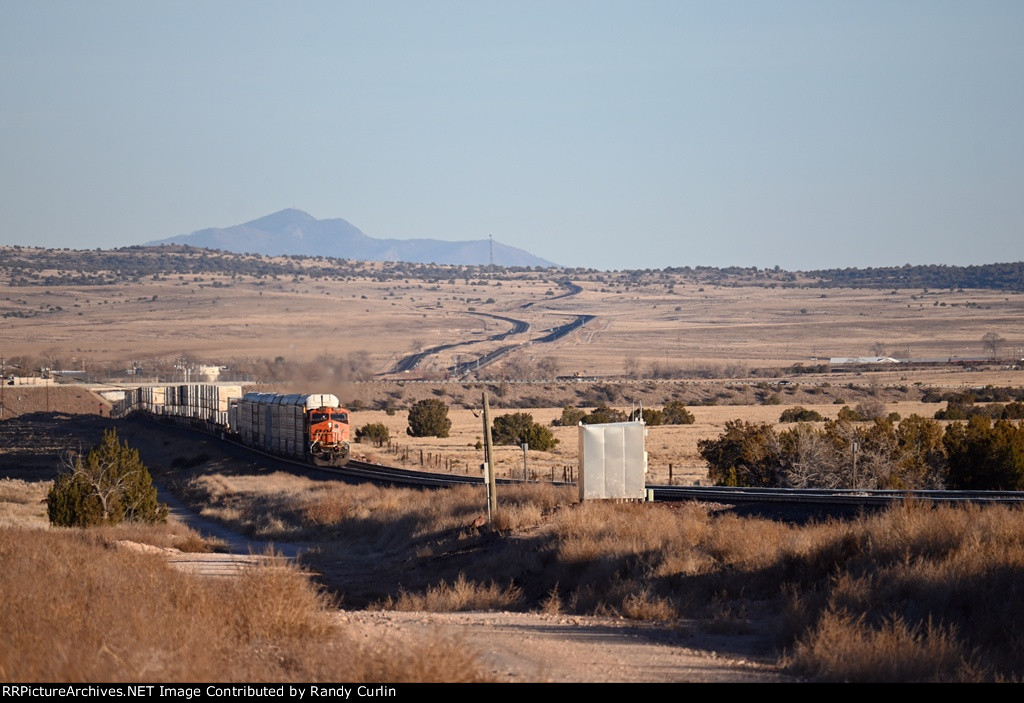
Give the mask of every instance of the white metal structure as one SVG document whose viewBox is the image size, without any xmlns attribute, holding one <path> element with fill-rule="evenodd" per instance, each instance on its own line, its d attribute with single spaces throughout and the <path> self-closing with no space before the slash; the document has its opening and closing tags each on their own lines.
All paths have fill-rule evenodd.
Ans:
<svg viewBox="0 0 1024 703">
<path fill-rule="evenodd" d="M 646 493 L 647 453 L 645 449 L 646 425 L 641 421 L 587 425 L 579 424 L 579 447 L 580 467 L 578 483 L 580 500 L 597 499 L 626 499 L 645 500 Z"/>
</svg>

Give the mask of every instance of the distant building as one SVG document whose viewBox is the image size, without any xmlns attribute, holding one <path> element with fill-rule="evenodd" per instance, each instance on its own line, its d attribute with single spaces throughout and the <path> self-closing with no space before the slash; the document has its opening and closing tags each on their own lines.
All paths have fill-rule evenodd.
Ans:
<svg viewBox="0 0 1024 703">
<path fill-rule="evenodd" d="M 834 366 L 853 365 L 880 364 L 894 364 L 903 363 L 901 360 L 890 357 L 835 357 L 830 359 L 830 364 Z"/>
<path fill-rule="evenodd" d="M 196 368 L 196 372 L 205 382 L 216 382 L 219 378 L 221 371 L 227 367 L 220 366 L 205 366 L 201 365 Z"/>
<path fill-rule="evenodd" d="M 52 386 L 56 384 L 55 379 L 51 377 L 47 378 L 37 377 L 30 377 L 10 376 L 6 379 L 7 385 L 20 386 Z"/>
</svg>

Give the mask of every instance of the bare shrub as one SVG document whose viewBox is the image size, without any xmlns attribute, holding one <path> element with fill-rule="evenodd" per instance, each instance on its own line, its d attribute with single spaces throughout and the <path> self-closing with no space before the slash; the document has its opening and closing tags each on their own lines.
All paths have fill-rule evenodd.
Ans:
<svg viewBox="0 0 1024 703">
<path fill-rule="evenodd" d="M 626 617 L 637 620 L 662 621 L 675 619 L 678 615 L 676 608 L 669 599 L 653 594 L 650 588 L 644 588 L 636 592 L 627 595 L 623 601 L 622 606 L 623 613 Z"/>
<path fill-rule="evenodd" d="M 451 584 L 444 581 L 420 594 L 416 594 L 403 591 L 397 598 L 385 600 L 379 607 L 388 610 L 444 612 L 487 610 L 503 610 L 515 607 L 522 598 L 522 590 L 515 585 L 501 586 L 494 582 L 480 583 L 468 579 L 461 572 L 457 579 Z"/>
<path fill-rule="evenodd" d="M 544 514 L 542 508 L 535 504 L 522 504 L 505 507 L 500 507 L 493 517 L 491 525 L 494 530 L 504 531 L 520 530 L 540 525 Z"/>
<path fill-rule="evenodd" d="M 652 573 L 655 578 L 664 578 L 674 576 L 689 576 L 712 572 L 718 563 L 701 545 L 708 542 L 714 529 L 715 522 L 707 505 L 695 502 L 685 504 L 681 509 L 675 510 L 676 523 L 675 527 L 685 548 L 664 551 L 660 562 Z"/>
<path fill-rule="evenodd" d="M 987 679 L 984 669 L 970 660 L 954 629 L 941 627 L 929 621 L 921 625 L 910 626 L 898 615 L 873 628 L 863 616 L 854 616 L 848 613 L 828 611 L 824 614 L 814 631 L 796 645 L 787 663 L 794 670 L 818 681 L 890 683 L 937 682 L 979 682 Z"/>
<path fill-rule="evenodd" d="M 557 582 L 541 603 L 541 612 L 550 615 L 560 615 L 564 610 L 564 606 L 558 588 Z"/>
<path fill-rule="evenodd" d="M 746 519 L 730 514 L 725 514 L 716 518 L 714 526 L 701 546 L 713 557 L 720 562 L 734 567 L 759 568 L 775 562 L 790 548 L 793 527 L 784 523 L 750 518 Z"/>
<path fill-rule="evenodd" d="M 678 613 L 671 587 L 677 582 L 668 580 L 680 572 L 679 562 L 689 560 L 694 553 L 694 542 L 701 539 L 686 527 L 695 523 L 700 533 L 699 521 L 693 523 L 693 512 L 681 518 L 675 510 L 646 505 L 592 502 L 557 511 L 553 521 L 555 543 L 551 547 L 557 555 L 546 572 L 566 590 L 569 607 L 578 612 L 625 614 L 630 612 L 660 619 L 669 612 Z M 661 577 L 666 591 L 659 587 L 652 590 L 650 580 L 653 573 Z"/>
<path fill-rule="evenodd" d="M 321 491 L 310 497 L 302 508 L 304 520 L 315 525 L 335 525 L 351 515 L 354 507 L 352 498 L 350 493 L 346 491 Z"/>
<path fill-rule="evenodd" d="M 493 518 L 491 527 L 496 530 L 503 531 L 521 530 L 538 526 L 544 524 L 550 513 L 560 505 L 567 505 L 576 501 L 576 493 L 574 487 L 555 487 L 540 483 L 504 485 L 501 491 L 498 511 Z"/>
<path fill-rule="evenodd" d="M 705 619 L 700 622 L 701 631 L 722 635 L 739 635 L 751 633 L 750 615 L 746 601 L 732 597 L 728 592 L 724 591 L 711 600 L 706 610 Z"/>
<path fill-rule="evenodd" d="M 648 510 L 643 504 L 621 504 L 601 502 L 588 502 L 573 506 L 570 510 L 561 511 L 555 516 L 554 525 L 559 541 L 559 554 L 569 564 L 587 564 L 627 554 L 668 550 L 684 546 L 685 536 L 679 533 L 677 522 L 671 510 L 663 509 Z"/>
<path fill-rule="evenodd" d="M 886 417 L 886 410 L 884 402 L 874 399 L 866 399 L 855 406 L 854 411 L 863 421 L 880 419 Z"/>
</svg>

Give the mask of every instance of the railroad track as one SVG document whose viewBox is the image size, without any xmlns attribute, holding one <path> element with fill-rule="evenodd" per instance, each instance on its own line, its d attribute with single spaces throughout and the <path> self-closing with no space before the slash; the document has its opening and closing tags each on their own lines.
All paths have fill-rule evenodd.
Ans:
<svg viewBox="0 0 1024 703">
<path fill-rule="evenodd" d="M 735 506 L 769 508 L 768 512 L 780 513 L 793 512 L 815 513 L 820 515 L 845 514 L 877 509 L 910 501 L 925 504 L 962 505 L 966 504 L 1024 506 L 1024 492 L 1004 491 L 888 490 L 764 488 L 740 488 L 716 486 L 674 486 L 650 484 L 646 486 L 649 499 L 662 503 L 692 501 Z M 170 425 L 174 427 L 218 438 L 244 451 L 264 456 L 280 464 L 299 467 L 308 472 L 327 473 L 346 481 L 369 482 L 384 486 L 430 489 L 467 485 L 484 485 L 483 477 L 413 470 L 355 460 L 351 460 L 345 467 L 317 467 L 304 462 L 267 453 L 195 427 Z M 511 485 L 523 483 L 523 479 L 497 479 L 497 485 Z M 576 485 L 564 482 L 552 482 L 557 486 Z M 150 421 L 164 429 L 169 425 Z"/>
<path fill-rule="evenodd" d="M 893 490 L 750 488 L 740 488 L 709 486 L 647 486 L 655 501 L 694 501 L 740 505 L 812 506 L 820 509 L 837 508 L 849 510 L 880 508 L 909 501 L 934 504 L 1000 504 L 1018 506 L 1024 505 L 1024 493 L 1005 491 L 960 491 L 926 490 L 901 491 Z"/>
<path fill-rule="evenodd" d="M 1024 493 L 1007 491 L 959 491 L 925 490 L 906 491 L 890 490 L 751 488 L 738 488 L 714 486 L 673 486 L 649 484 L 646 489 L 655 502 L 694 501 L 727 504 L 741 504 L 764 503 L 792 505 L 837 506 L 858 508 L 879 507 L 911 501 L 947 504 L 993 504 L 1024 505 Z M 416 471 L 362 462 L 350 462 L 348 467 L 335 470 L 366 478 L 394 484 L 421 487 L 434 487 L 467 484 L 482 484 L 482 478 Z M 502 479 L 497 482 L 508 485 L 522 483 L 522 479 Z M 562 486 L 575 484 L 556 482 L 552 484 Z"/>
<path fill-rule="evenodd" d="M 714 486 L 673 486 L 649 484 L 647 488 L 649 497 L 655 502 L 678 502 L 689 501 L 733 505 L 772 505 L 778 507 L 811 507 L 827 512 L 834 507 L 847 512 L 866 509 L 875 509 L 911 501 L 933 504 L 996 504 L 1024 506 L 1024 493 L 1008 491 L 879 490 L 836 489 L 737 488 Z M 359 461 L 350 461 L 347 467 L 318 469 L 384 485 L 420 488 L 439 488 L 470 484 L 483 486 L 483 478 L 479 477 L 418 471 Z M 512 485 L 524 483 L 522 479 L 499 479 L 495 482 L 500 485 Z M 554 482 L 550 485 L 569 486 L 575 483 Z M 306 468 L 316 468 L 300 462 L 288 461 Z"/>
</svg>

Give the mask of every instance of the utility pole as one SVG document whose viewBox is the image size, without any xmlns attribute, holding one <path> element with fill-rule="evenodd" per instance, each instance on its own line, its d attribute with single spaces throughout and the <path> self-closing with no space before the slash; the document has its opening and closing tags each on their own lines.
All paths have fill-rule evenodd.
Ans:
<svg viewBox="0 0 1024 703">
<path fill-rule="evenodd" d="M 5 360 L 0 356 L 0 420 L 3 420 L 4 406 L 4 388 L 6 385 Z"/>
<path fill-rule="evenodd" d="M 190 364 L 185 358 L 181 358 L 175 365 L 175 368 L 182 371 L 183 381 L 185 384 L 189 383 L 189 378 Z"/>
<path fill-rule="evenodd" d="M 492 436 L 489 418 L 489 406 L 487 393 L 485 391 L 482 396 L 484 433 L 484 446 L 486 473 L 487 473 L 486 479 L 488 483 L 488 517 L 490 522 L 493 518 L 493 514 L 497 511 L 496 488 L 495 469 L 492 458 L 493 454 Z"/>
<path fill-rule="evenodd" d="M 523 451 L 524 465 L 524 483 L 528 481 L 527 454 L 529 446 L 527 442 L 521 442 L 521 447 Z"/>
<path fill-rule="evenodd" d="M 853 488 L 856 489 L 858 484 L 857 483 L 857 453 L 859 449 L 859 442 L 854 441 L 851 446 L 852 450 L 853 470 Z"/>
</svg>

